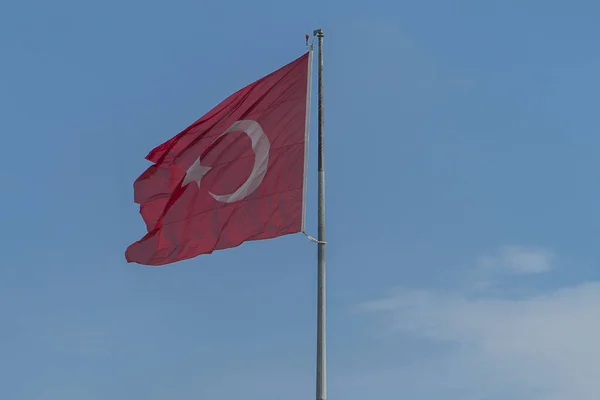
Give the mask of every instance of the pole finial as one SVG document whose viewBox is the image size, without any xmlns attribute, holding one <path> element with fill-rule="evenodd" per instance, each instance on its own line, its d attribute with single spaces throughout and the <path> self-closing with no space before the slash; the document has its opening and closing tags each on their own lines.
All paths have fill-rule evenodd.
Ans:
<svg viewBox="0 0 600 400">
<path fill-rule="evenodd" d="M 316 29 L 315 31 L 314 29 L 313 35 L 319 37 L 324 37 L 324 34 L 322 29 Z"/>
</svg>

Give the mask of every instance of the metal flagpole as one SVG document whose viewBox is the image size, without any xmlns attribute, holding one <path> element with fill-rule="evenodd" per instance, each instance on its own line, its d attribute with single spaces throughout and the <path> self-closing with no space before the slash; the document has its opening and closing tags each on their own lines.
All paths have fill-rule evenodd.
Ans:
<svg viewBox="0 0 600 400">
<path fill-rule="evenodd" d="M 317 37 L 319 49 L 318 50 L 318 265 L 317 328 L 317 351 L 316 386 L 316 400 L 326 400 L 326 289 L 325 234 L 325 188 L 324 165 L 324 147 L 323 139 L 324 129 L 323 106 L 323 39 L 324 35 L 322 29 L 316 29 L 313 34 Z"/>
</svg>

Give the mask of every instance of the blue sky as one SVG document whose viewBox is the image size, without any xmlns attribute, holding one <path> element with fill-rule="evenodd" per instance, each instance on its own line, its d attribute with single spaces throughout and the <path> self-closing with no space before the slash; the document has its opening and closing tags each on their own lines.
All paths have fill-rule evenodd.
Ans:
<svg viewBox="0 0 600 400">
<path fill-rule="evenodd" d="M 0 128 L 4 168 L 0 169 L 0 247 L 2 251 L 0 290 L 0 397 L 13 400 L 66 400 L 309 399 L 314 397 L 316 247 L 300 235 L 258 242 L 160 269 L 125 264 L 124 250 L 145 228 L 133 201 L 132 182 L 146 168 L 145 153 L 181 130 L 234 91 L 299 56 L 304 50 L 304 34 L 316 28 L 325 29 L 325 75 L 329 315 L 329 398 L 351 400 L 368 398 L 474 400 L 597 400 L 600 396 L 597 372 L 600 302 L 599 241 L 600 237 L 598 127 L 600 4 L 590 1 L 369 1 L 281 2 L 105 1 L 101 2 L 21 0 L 0 4 Z M 316 141 L 313 135 L 310 159 L 308 232 L 316 233 Z"/>
</svg>

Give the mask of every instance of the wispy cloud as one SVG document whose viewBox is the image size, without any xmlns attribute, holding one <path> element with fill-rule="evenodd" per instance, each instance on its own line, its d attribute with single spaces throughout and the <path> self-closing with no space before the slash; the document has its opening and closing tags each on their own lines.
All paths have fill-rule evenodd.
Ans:
<svg viewBox="0 0 600 400">
<path fill-rule="evenodd" d="M 539 248 L 532 248 L 520 246 L 503 246 L 494 254 L 481 257 L 478 262 L 478 269 L 496 273 L 505 273 L 521 275 L 543 273 L 552 270 L 555 266 L 556 256 L 551 252 L 547 250 Z"/>
<path fill-rule="evenodd" d="M 556 268 L 557 258 L 554 253 L 546 249 L 541 248 L 510 245 L 501 247 L 493 253 L 481 256 L 478 258 L 473 269 L 474 287 L 479 290 L 491 287 L 501 279 L 515 275 L 519 276 L 540 274 L 549 272 Z"/>
<path fill-rule="evenodd" d="M 577 286 L 561 288 L 545 293 L 518 299 L 491 297 L 481 293 L 474 299 L 469 293 L 445 293 L 426 290 L 399 290 L 386 297 L 365 303 L 362 309 L 381 317 L 393 331 L 439 344 L 446 344 L 451 354 L 450 361 L 443 355 L 427 373 L 431 378 L 433 371 L 438 374 L 447 373 L 453 376 L 451 385 L 465 388 L 461 395 L 470 398 L 497 400 L 509 395 L 516 400 L 591 400 L 600 399 L 597 361 L 600 357 L 600 347 L 597 343 L 600 332 L 600 282 L 588 282 Z M 493 255 L 481 258 L 476 267 L 520 275 L 546 272 L 554 268 L 555 257 L 551 252 L 506 246 Z M 439 379 L 443 387 L 448 388 L 448 381 Z"/>
</svg>

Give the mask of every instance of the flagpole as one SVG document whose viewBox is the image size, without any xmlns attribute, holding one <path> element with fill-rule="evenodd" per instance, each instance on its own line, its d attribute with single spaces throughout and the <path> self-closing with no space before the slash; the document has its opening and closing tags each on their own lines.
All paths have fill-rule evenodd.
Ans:
<svg viewBox="0 0 600 400">
<path fill-rule="evenodd" d="M 317 37 L 319 49 L 318 50 L 318 269 L 317 320 L 317 354 L 316 377 L 316 400 L 326 400 L 326 273 L 325 250 L 326 241 L 325 238 L 325 188 L 324 165 L 324 142 L 323 137 L 324 133 L 323 98 L 323 40 L 324 34 L 322 29 L 316 29 L 313 34 Z"/>
</svg>

